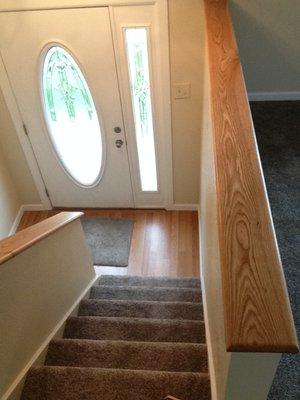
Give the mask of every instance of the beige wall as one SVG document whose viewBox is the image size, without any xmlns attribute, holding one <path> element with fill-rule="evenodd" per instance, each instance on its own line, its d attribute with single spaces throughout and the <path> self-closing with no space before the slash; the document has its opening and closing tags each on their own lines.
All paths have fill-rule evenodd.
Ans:
<svg viewBox="0 0 300 400">
<path fill-rule="evenodd" d="M 170 48 L 171 80 L 172 89 L 175 83 L 180 83 L 191 82 L 191 97 L 188 99 L 174 99 L 174 91 L 172 90 L 172 122 L 173 156 L 174 202 L 177 203 L 197 203 L 199 195 L 199 157 L 201 126 L 202 91 L 204 51 L 203 53 L 204 39 L 203 8 L 202 0 L 169 0 Z"/>
<path fill-rule="evenodd" d="M 6 159 L 6 167 L 10 172 L 12 178 L 20 197 L 22 204 L 33 204 L 41 202 L 24 154 L 5 102 L 1 90 L 0 91 L 0 143 Z"/>
<path fill-rule="evenodd" d="M 9 233 L 15 219 L 21 203 L 17 190 L 14 184 L 11 176 L 8 170 L 6 160 L 3 154 L 2 148 L 0 146 L 0 239 L 6 237 Z"/>
<path fill-rule="evenodd" d="M 243 67 L 245 75 L 248 92 L 289 92 L 300 91 L 300 81 L 299 77 L 300 69 L 300 25 L 299 21 L 300 11 L 300 0 L 230 0 L 230 4 Z"/>
</svg>

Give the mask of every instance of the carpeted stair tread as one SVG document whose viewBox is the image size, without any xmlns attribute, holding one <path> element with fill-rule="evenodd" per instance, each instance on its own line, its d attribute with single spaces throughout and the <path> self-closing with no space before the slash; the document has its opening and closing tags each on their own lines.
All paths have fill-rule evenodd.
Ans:
<svg viewBox="0 0 300 400">
<path fill-rule="evenodd" d="M 96 285 L 91 288 L 90 298 L 101 299 L 135 300 L 150 301 L 159 301 L 194 302 L 201 302 L 201 293 L 200 289 L 188 288 L 154 287 L 137 286 L 133 287 L 129 286 L 112 286 Z"/>
<path fill-rule="evenodd" d="M 64 333 L 65 338 L 91 339 L 100 340 L 121 340 L 140 341 L 163 342 L 172 342 L 205 343 L 205 329 L 203 321 L 168 319 L 127 318 L 105 317 L 82 316 L 80 317 L 72 317 L 67 320 Z"/>
<path fill-rule="evenodd" d="M 207 354 L 206 345 L 202 344 L 188 343 L 135 342 L 126 341 L 69 339 L 54 340 L 50 344 L 45 363 L 45 365 L 108 368 L 116 368 L 140 370 L 153 370 L 185 372 L 207 372 L 208 368 L 207 363 Z"/>
<path fill-rule="evenodd" d="M 125 285 L 133 286 L 137 286 L 160 287 L 158 286 L 167 287 L 171 287 L 194 288 L 200 288 L 200 278 L 184 277 L 179 278 L 161 277 L 147 277 L 137 276 L 107 275 L 103 275 L 99 280 L 99 285 L 112 286 L 127 286 Z"/>
<path fill-rule="evenodd" d="M 123 276 L 101 276 L 98 284 L 92 287 L 89 298 L 81 301 L 77 317 L 71 317 L 67 319 L 64 332 L 64 338 L 51 341 L 48 350 L 44 367 L 34 367 L 29 370 L 20 400 L 162 400 L 169 395 L 182 400 L 207 400 L 211 399 L 208 369 L 208 360 L 205 342 L 205 326 L 203 320 L 203 308 L 201 302 L 200 280 L 195 278 L 170 278 Z"/>
<path fill-rule="evenodd" d="M 187 372 L 181 373 L 177 372 L 145 371 L 114 369 L 82 368 L 68 367 L 59 367 L 35 367 L 31 369 L 27 376 L 21 400 L 125 400 L 161 400 L 168 395 L 172 395 L 183 400 L 210 400 L 209 378 L 208 374 Z"/>
<path fill-rule="evenodd" d="M 198 303 L 184 302 L 169 302 L 147 301 L 117 300 L 109 300 L 90 299 L 81 301 L 78 315 L 83 316 L 98 316 L 144 318 L 167 319 L 178 319 L 203 320 L 203 309 L 202 304 Z"/>
</svg>

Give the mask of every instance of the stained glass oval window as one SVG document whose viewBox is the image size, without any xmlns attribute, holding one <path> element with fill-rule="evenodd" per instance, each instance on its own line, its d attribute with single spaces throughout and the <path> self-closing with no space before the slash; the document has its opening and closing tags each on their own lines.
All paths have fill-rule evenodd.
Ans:
<svg viewBox="0 0 300 400">
<path fill-rule="evenodd" d="M 72 56 L 63 48 L 59 46 L 53 46 L 48 51 L 45 57 L 42 72 L 42 89 L 44 104 L 44 109 L 50 137 L 60 160 L 63 166 L 66 170 L 77 183 L 86 186 L 90 186 L 95 184 L 99 178 L 102 165 L 102 158 L 103 148 L 101 131 L 95 106 L 89 89 L 86 81 L 78 65 Z"/>
</svg>

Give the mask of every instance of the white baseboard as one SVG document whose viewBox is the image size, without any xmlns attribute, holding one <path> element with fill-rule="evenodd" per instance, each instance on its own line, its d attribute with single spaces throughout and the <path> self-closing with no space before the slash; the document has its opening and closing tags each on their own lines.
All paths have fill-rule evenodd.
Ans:
<svg viewBox="0 0 300 400">
<path fill-rule="evenodd" d="M 9 233 L 9 236 L 13 235 L 17 230 L 18 226 L 25 211 L 40 211 L 45 210 L 45 207 L 41 204 L 23 204 L 25 205 L 21 205 L 18 211 L 12 226 Z"/>
<path fill-rule="evenodd" d="M 52 339 L 57 338 L 61 338 L 63 334 L 65 324 L 68 317 L 72 316 L 77 315 L 78 310 L 80 302 L 83 298 L 88 298 L 89 292 L 91 288 L 96 282 L 100 277 L 96 275 L 91 281 L 86 288 L 76 300 L 70 308 L 63 317 L 49 334 L 42 344 L 37 350 L 29 361 L 19 374 L 7 391 L 4 394 L 1 400 L 19 400 L 21 395 L 26 375 L 29 369 L 33 366 L 43 365 L 49 344 Z"/>
<path fill-rule="evenodd" d="M 22 205 L 23 211 L 41 211 L 45 210 L 45 208 L 43 204 L 39 203 L 35 204 L 26 204 Z"/>
<path fill-rule="evenodd" d="M 196 202 L 196 204 L 182 204 L 176 203 L 178 204 L 174 204 L 167 207 L 167 210 L 182 211 L 198 211 L 199 206 Z"/>
<path fill-rule="evenodd" d="M 294 92 L 253 92 L 248 93 L 248 97 L 249 101 L 291 101 L 300 100 L 300 94 L 299 90 Z"/>
<path fill-rule="evenodd" d="M 24 206 L 21 206 L 18 211 L 11 228 L 9 232 L 9 236 L 10 236 L 14 235 L 17 230 L 18 226 L 20 222 L 24 211 L 22 207 Z"/>
</svg>

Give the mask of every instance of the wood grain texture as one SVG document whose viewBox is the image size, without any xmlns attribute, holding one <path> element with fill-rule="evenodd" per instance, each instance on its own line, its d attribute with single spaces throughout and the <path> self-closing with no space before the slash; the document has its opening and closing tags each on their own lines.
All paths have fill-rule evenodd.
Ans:
<svg viewBox="0 0 300 400">
<path fill-rule="evenodd" d="M 298 352 L 298 347 L 290 305 L 264 182 L 246 90 L 230 15 L 226 0 L 205 0 L 206 27 L 209 58 L 211 101 L 218 205 L 218 220 L 224 308 L 227 350 L 246 352 Z"/>
<path fill-rule="evenodd" d="M 16 233 L 15 235 L 8 237 L 0 241 L 0 265 L 28 248 L 56 231 L 67 224 L 76 219 L 81 217 L 84 214 L 80 212 L 61 212 L 61 213 L 36 224 Z"/>
<path fill-rule="evenodd" d="M 134 224 L 128 268 L 108 267 L 97 268 L 97 272 L 109 274 L 119 274 L 124 272 L 130 275 L 180 277 L 184 276 L 199 277 L 199 246 L 198 223 L 198 213 L 194 211 L 139 210 L 129 209 L 124 209 L 120 210 L 114 209 L 87 209 L 83 210 L 86 216 L 92 216 L 118 218 L 133 218 Z M 29 211 L 25 212 L 20 222 L 18 229 L 23 229 L 61 211 L 59 209 L 54 211 Z"/>
</svg>

